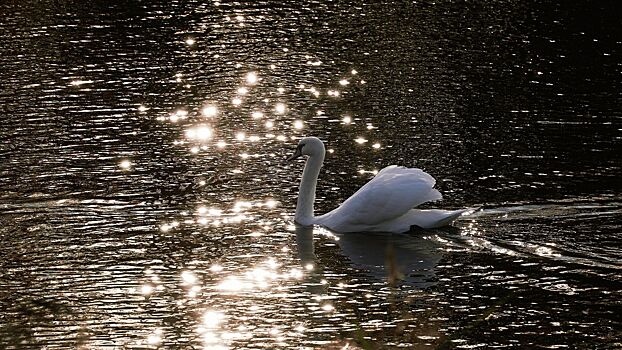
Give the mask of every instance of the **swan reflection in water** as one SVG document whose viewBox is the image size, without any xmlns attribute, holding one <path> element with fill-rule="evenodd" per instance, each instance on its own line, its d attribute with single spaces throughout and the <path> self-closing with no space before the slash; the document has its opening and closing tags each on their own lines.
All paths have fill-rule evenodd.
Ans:
<svg viewBox="0 0 622 350">
<path fill-rule="evenodd" d="M 402 234 L 375 232 L 350 233 L 344 234 L 331 232 L 321 227 L 307 226 L 296 224 L 295 227 L 298 255 L 302 265 L 307 268 L 315 267 L 314 271 L 321 271 L 323 266 L 318 266 L 318 260 L 314 247 L 314 234 L 326 236 L 340 246 L 341 254 L 351 262 L 352 266 L 367 273 L 370 277 L 380 280 L 387 280 L 389 284 L 404 283 L 423 288 L 435 285 L 435 269 L 442 256 L 438 243 L 419 234 Z"/>
</svg>

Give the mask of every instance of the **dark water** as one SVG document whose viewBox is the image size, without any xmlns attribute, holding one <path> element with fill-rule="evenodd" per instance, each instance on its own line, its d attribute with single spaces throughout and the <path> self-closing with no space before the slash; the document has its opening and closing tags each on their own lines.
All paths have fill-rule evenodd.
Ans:
<svg viewBox="0 0 622 350">
<path fill-rule="evenodd" d="M 620 184 L 622 153 L 622 38 L 616 2 L 444 1 L 434 2 L 288 1 L 283 2 L 151 1 L 4 1 L 0 3 L 0 238 L 0 348 L 194 348 L 217 349 L 284 348 L 397 348 L 420 349 L 522 348 L 621 349 L 622 188 Z M 319 183 L 317 211 L 327 212 L 350 195 L 384 165 L 395 164 L 420 167 L 433 175 L 445 199 L 433 205 L 448 208 L 480 208 L 448 229 L 397 235 L 341 235 L 291 226 L 301 164 L 281 164 L 302 135 L 320 136 L 330 150 Z"/>
</svg>

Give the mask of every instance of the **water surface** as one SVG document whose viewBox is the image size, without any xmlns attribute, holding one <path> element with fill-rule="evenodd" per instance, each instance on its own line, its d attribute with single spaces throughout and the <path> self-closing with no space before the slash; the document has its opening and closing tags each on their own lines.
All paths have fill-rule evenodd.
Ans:
<svg viewBox="0 0 622 350">
<path fill-rule="evenodd" d="M 6 2 L 0 5 L 0 82 L 0 151 L 3 161 L 0 166 L 0 348 L 204 348 L 208 349 L 303 348 L 524 348 L 619 349 L 622 335 L 619 313 L 622 285 L 620 151 L 622 137 L 620 31 L 615 3 L 451 2 L 286 1 L 276 4 L 265 2 L 58 2 Z M 476 209 L 450 228 L 397 235 L 335 234 L 325 230 L 296 227 L 292 220 L 302 162 L 282 163 L 305 134 L 319 136 L 329 149 L 318 188 L 317 212 L 330 211 L 387 164 L 421 167 L 434 176 L 445 199 L 430 206 Z"/>
</svg>

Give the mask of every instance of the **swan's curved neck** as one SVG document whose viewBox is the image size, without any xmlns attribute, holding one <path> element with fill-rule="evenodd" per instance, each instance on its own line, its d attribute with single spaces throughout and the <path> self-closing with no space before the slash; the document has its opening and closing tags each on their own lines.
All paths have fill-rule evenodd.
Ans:
<svg viewBox="0 0 622 350">
<path fill-rule="evenodd" d="M 317 154 L 309 157 L 305 165 L 299 189 L 299 193 L 297 203 L 295 217 L 295 221 L 300 224 L 306 226 L 313 224 L 314 214 L 314 204 L 317 180 L 324 160 L 324 154 Z"/>
</svg>

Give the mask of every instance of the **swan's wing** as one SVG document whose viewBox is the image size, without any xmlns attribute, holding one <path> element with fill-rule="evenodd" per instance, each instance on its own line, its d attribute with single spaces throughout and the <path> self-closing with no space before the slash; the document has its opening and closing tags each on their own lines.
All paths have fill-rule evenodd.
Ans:
<svg viewBox="0 0 622 350">
<path fill-rule="evenodd" d="M 383 169 L 371 180 L 362 187 L 338 208 L 331 212 L 331 216 L 343 218 L 349 225 L 374 225 L 401 216 L 409 210 L 425 202 L 442 199 L 441 194 L 434 188 L 435 182 L 434 178 L 420 169 L 390 166 Z"/>
</svg>

